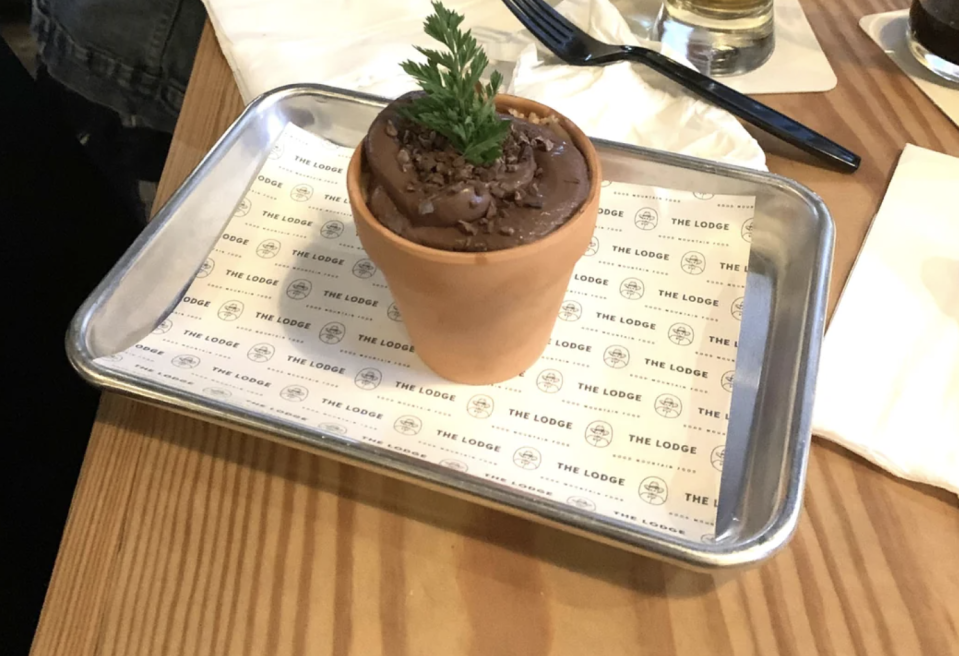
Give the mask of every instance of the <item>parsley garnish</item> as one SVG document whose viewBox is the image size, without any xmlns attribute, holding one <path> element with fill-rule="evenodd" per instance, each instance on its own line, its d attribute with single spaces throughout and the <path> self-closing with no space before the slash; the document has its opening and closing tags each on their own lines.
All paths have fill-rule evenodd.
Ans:
<svg viewBox="0 0 959 656">
<path fill-rule="evenodd" d="M 422 64 L 408 60 L 401 64 L 402 69 L 417 81 L 425 94 L 400 109 L 401 115 L 447 138 L 454 148 L 475 166 L 489 164 L 502 155 L 502 145 L 509 132 L 509 121 L 497 117 L 494 99 L 503 77 L 496 70 L 491 74 L 489 83 L 484 86 L 478 82 L 489 62 L 487 56 L 469 31 L 464 32 L 459 29 L 463 16 L 444 7 L 441 3 L 433 0 L 434 13 L 426 18 L 424 30 L 428 35 L 445 45 L 449 52 L 416 47 L 427 59 L 427 64 Z"/>
</svg>

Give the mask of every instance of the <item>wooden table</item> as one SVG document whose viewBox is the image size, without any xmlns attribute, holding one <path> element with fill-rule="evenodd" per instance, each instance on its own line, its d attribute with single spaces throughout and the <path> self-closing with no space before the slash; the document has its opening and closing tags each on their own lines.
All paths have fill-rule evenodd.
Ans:
<svg viewBox="0 0 959 656">
<path fill-rule="evenodd" d="M 688 572 L 324 459 L 106 394 L 92 436 L 32 653 L 36 656 L 208 654 L 505 655 L 837 654 L 932 655 L 959 654 L 959 509 L 955 495 L 898 480 L 844 451 L 818 440 L 812 449 L 804 511 L 797 535 L 782 553 L 758 568 L 737 574 L 707 575 Z M 778 144 L 766 143 L 771 170 L 801 180 L 826 199 L 838 226 L 831 304 L 835 302 L 900 153 L 907 142 L 959 156 L 958 131 L 857 27 L 861 15 L 897 8 L 887 0 L 803 1 L 807 14 L 839 77 L 839 87 L 828 93 L 765 97 L 771 105 L 834 137 L 864 156 L 861 171 L 848 177 L 777 155 Z M 243 107 L 211 31 L 206 29 L 158 198 L 167 198 Z"/>
</svg>

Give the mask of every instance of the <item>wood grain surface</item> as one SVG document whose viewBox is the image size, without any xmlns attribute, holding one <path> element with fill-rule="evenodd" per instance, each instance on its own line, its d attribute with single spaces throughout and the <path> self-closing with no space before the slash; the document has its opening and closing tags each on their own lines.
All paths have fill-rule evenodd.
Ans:
<svg viewBox="0 0 959 656">
<path fill-rule="evenodd" d="M 209 654 L 264 655 L 598 655 L 806 654 L 936 656 L 959 655 L 959 505 L 954 495 L 897 480 L 849 453 L 818 440 L 812 449 L 804 511 L 797 534 L 786 549 L 767 563 L 745 572 L 717 575 L 692 573 L 373 474 L 107 394 L 94 429 L 32 653 L 36 656 Z M 861 171 L 849 177 L 778 155 L 780 145 L 765 142 L 772 171 L 800 180 L 824 197 L 838 225 L 831 302 L 836 299 L 901 151 L 907 142 L 959 156 L 959 132 L 857 27 L 860 16 L 898 7 L 881 0 L 803 0 L 807 14 L 840 80 L 829 93 L 764 97 L 773 106 L 838 139 L 864 156 Z M 243 107 L 211 31 L 206 30 L 158 199 L 166 199 Z"/>
</svg>

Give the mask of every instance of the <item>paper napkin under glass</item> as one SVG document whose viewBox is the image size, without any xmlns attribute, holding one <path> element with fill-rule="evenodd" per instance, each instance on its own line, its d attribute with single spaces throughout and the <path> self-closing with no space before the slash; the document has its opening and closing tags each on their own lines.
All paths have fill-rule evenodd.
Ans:
<svg viewBox="0 0 959 656">
<path fill-rule="evenodd" d="M 765 170 L 765 156 L 758 144 L 731 114 L 693 96 L 678 85 L 637 64 L 622 63 L 601 67 L 572 67 L 557 62 L 527 32 L 500 0 L 445 0 L 444 5 L 465 15 L 465 24 L 485 48 L 494 66 L 507 77 L 507 92 L 537 100 L 568 116 L 591 136 Z M 418 86 L 398 65 L 405 59 L 422 60 L 413 45 L 436 47 L 423 30 L 423 20 L 432 10 L 429 0 L 397 0 L 374 2 L 355 0 L 204 0 L 218 39 L 245 101 L 280 85 L 313 82 L 394 98 Z M 556 8 L 591 35 L 612 43 L 640 44 L 619 11 L 607 0 L 564 0 Z M 678 53 L 665 51 L 660 43 L 641 43 L 682 62 Z"/>
<path fill-rule="evenodd" d="M 813 419 L 813 434 L 833 440 L 902 478 L 942 487 L 959 495 L 959 194 L 959 159 L 907 144 L 837 307 L 822 348 Z"/>
</svg>

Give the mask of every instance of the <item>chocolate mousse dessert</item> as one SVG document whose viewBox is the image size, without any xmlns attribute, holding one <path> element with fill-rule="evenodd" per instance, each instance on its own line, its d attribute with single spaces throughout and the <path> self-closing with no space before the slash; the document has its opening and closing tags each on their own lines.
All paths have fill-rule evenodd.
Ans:
<svg viewBox="0 0 959 656">
<path fill-rule="evenodd" d="M 486 84 L 479 82 L 489 61 L 469 31 L 459 29 L 464 17 L 433 2 L 434 13 L 425 19 L 425 32 L 445 46 L 443 50 L 419 48 L 425 62 L 403 62 L 402 68 L 418 82 L 422 90 L 400 97 L 381 111 L 352 155 L 347 172 L 347 190 L 358 237 L 366 254 L 382 273 L 419 360 L 439 376 L 458 383 L 484 385 L 505 381 L 530 368 L 546 349 L 576 264 L 586 251 L 596 227 L 602 171 L 597 151 L 586 135 L 567 117 L 533 100 L 496 94 L 503 79 L 494 70 Z"/>
<path fill-rule="evenodd" d="M 498 113 L 493 102 L 502 77 L 495 71 L 485 87 L 478 81 L 489 61 L 469 32 L 458 30 L 462 17 L 434 2 L 435 13 L 426 20 L 426 32 L 449 47 L 450 53 L 419 49 L 427 58 L 427 64 L 404 62 L 403 69 L 418 80 L 423 90 L 404 95 L 387 106 L 374 121 L 363 144 L 369 208 L 378 221 L 394 233 L 410 241 L 439 250 L 477 252 L 495 251 L 531 243 L 552 233 L 577 213 L 590 193 L 590 178 L 586 159 L 554 118 Z"/>
</svg>

